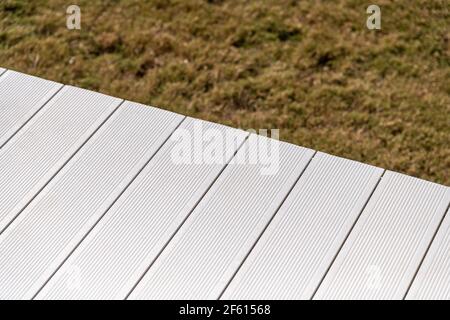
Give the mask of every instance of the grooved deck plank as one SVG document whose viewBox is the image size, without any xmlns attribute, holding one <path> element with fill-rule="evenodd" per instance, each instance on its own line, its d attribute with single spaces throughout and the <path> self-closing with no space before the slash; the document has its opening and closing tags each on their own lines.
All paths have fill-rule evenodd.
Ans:
<svg viewBox="0 0 450 320">
<path fill-rule="evenodd" d="M 407 296 L 407 300 L 450 300 L 450 210 L 449 210 L 427 254 L 414 282 L 413 282 L 410 290 Z"/>
<path fill-rule="evenodd" d="M 256 153 L 255 149 L 247 147 L 250 145 L 254 146 L 256 142 L 267 143 L 268 139 L 251 135 L 231 163 L 224 171 L 171 241 L 129 297 L 131 299 L 217 299 L 225 288 L 245 257 L 283 201 L 314 154 L 312 150 L 298 147 L 291 144 L 272 142 L 279 145 L 279 154 L 280 164 L 278 172 L 274 171 L 262 173 L 263 164 L 237 164 L 235 160 Z"/>
<path fill-rule="evenodd" d="M 217 177 L 247 136 L 246 132 L 198 120 L 188 118 L 183 123 L 127 190 L 102 219 L 40 293 L 37 299 L 124 299 L 133 288 L 154 260 Z M 221 150 L 224 161 L 220 163 L 197 164 L 188 162 L 182 163 L 174 161 L 173 156 L 180 143 L 177 138 L 187 134 L 191 137 L 197 129 L 210 132 L 214 130 L 221 136 L 231 134 L 237 138 L 235 143 L 225 149 L 219 139 L 215 140 L 216 150 Z M 70 286 L 74 270 L 79 270 L 79 286 L 75 288 Z M 203 146 L 209 145 L 204 141 Z"/>
<path fill-rule="evenodd" d="M 122 100 L 85 90 L 66 86 L 29 121 L 0 151 L 0 234 L 77 151 L 119 105 Z"/>
<path fill-rule="evenodd" d="M 0 237 L 0 299 L 27 299 L 32 298 L 76 247 L 83 238 L 126 188 L 184 118 L 169 112 L 132 103 L 126 102 L 107 121 L 30 204 Z"/>
<path fill-rule="evenodd" d="M 386 172 L 364 211 L 336 259 L 314 298 L 317 299 L 403 299 L 443 216 L 450 201 L 450 188 L 404 175 L 391 172 Z"/>
<path fill-rule="evenodd" d="M 221 298 L 226 299 L 311 299 L 313 295 L 377 184 L 384 170 L 360 163 L 332 156 L 319 152 L 314 158 L 245 262 Z"/>
<path fill-rule="evenodd" d="M 57 91 L 61 89 L 62 85 L 54 82 L 38 78 L 13 71 L 8 71 L 0 77 L 0 148 L 29 120 L 39 111 L 42 107 Z M 0 69 L 0 75 L 5 70 Z"/>
<path fill-rule="evenodd" d="M 382 169 L 254 135 L 238 130 L 157 109 L 0 68 L 0 299 L 311 299 L 450 299 L 450 188 L 389 171 L 382 176 Z M 236 140 L 223 149 L 224 132 L 237 133 Z M 280 148 L 280 155 L 266 148 L 269 141 Z M 221 153 L 220 162 L 206 162 L 216 158 Z"/>
</svg>

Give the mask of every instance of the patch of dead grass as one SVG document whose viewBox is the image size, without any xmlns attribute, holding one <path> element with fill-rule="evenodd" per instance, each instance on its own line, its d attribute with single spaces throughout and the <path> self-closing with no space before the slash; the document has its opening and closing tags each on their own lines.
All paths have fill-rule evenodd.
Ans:
<svg viewBox="0 0 450 320">
<path fill-rule="evenodd" d="M 443 0 L 392 1 L 380 0 L 376 3 L 382 7 L 383 31 L 370 33 L 365 27 L 365 2 L 360 0 L 316 1 L 273 0 L 261 1 L 226 0 L 151 0 L 77 1 L 82 10 L 82 31 L 70 31 L 65 28 L 66 1 L 59 0 L 35 1 L 4 0 L 0 5 L 0 66 L 75 85 L 197 117 L 243 128 L 280 128 L 282 140 L 450 185 L 450 43 L 448 2 Z"/>
</svg>

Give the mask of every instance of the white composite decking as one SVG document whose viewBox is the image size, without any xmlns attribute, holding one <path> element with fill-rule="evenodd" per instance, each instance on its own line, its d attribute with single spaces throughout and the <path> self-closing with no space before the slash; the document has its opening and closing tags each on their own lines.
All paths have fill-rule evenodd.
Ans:
<svg viewBox="0 0 450 320">
<path fill-rule="evenodd" d="M 448 207 L 450 200 L 449 188 L 441 186 L 407 176 L 391 172 L 386 172 L 383 178 L 326 276 L 315 297 L 319 299 L 401 299 L 405 296 L 419 266 Z"/>
<path fill-rule="evenodd" d="M 121 100 L 88 91 L 66 86 L 51 100 L 15 135 L 9 141 L 0 151 L 0 232 L 2 232 L 69 160 L 74 155 L 120 104 Z M 15 95 L 26 95 L 25 90 L 21 88 Z"/>
<path fill-rule="evenodd" d="M 425 257 L 424 263 L 420 269 L 415 281 L 412 284 L 412 286 L 406 298 L 410 300 L 415 299 L 422 299 L 431 300 L 435 299 L 446 300 L 450 300 L 450 231 L 450 215 L 447 211 L 447 215 L 443 223 L 438 232 L 437 236 L 433 242 L 429 252 Z"/>
<path fill-rule="evenodd" d="M 268 175 L 264 163 L 240 163 L 238 159 L 250 159 L 256 151 L 251 145 L 277 143 L 272 140 L 242 131 L 38 78 L 0 68 L 0 299 L 450 299 L 450 188 L 433 183 L 285 143 L 279 143 L 279 171 Z M 220 156 L 223 161 L 177 163 L 174 159 L 182 134 L 195 134 L 198 127 L 235 137 Z M 206 139 L 192 145 L 200 150 L 211 149 L 211 140 Z"/>
<path fill-rule="evenodd" d="M 311 299 L 315 291 L 360 213 L 383 173 L 381 169 L 321 153 L 318 153 L 312 161 L 245 262 L 223 296 L 224 299 Z"/>
<path fill-rule="evenodd" d="M 7 73 L 0 77 L 0 92 L 2 92 L 2 99 L 0 102 L 0 111 L 1 115 L 0 122 L 0 148 L 42 107 L 46 104 L 48 100 L 62 88 L 61 84 L 30 76 L 20 73 L 12 71 L 8 71 Z M 3 74 L 2 70 L 0 70 L 0 74 Z M 25 92 L 27 94 L 17 94 Z"/>
<path fill-rule="evenodd" d="M 186 221 L 132 293 L 130 299 L 218 299 L 248 253 L 303 171 L 313 155 L 313 151 L 287 144 L 281 144 L 280 159 L 283 165 L 276 175 L 261 175 L 261 165 L 235 165 L 227 167 L 191 215 Z M 246 147 L 247 141 L 237 154 L 252 152 Z M 259 139 L 254 134 L 248 139 Z"/>
</svg>

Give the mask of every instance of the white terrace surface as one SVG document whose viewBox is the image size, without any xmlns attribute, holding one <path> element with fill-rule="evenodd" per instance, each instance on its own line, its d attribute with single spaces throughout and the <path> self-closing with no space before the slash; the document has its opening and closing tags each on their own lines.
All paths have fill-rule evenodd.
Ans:
<svg viewBox="0 0 450 320">
<path fill-rule="evenodd" d="M 450 188 L 422 180 L 223 126 L 195 119 L 0 68 L 0 299 L 446 299 L 450 299 Z M 186 149 L 181 142 L 193 137 Z"/>
</svg>

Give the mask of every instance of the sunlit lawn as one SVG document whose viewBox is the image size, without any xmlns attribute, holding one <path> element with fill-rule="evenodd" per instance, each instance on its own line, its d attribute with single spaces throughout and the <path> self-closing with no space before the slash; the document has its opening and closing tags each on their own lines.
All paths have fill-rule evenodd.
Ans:
<svg viewBox="0 0 450 320">
<path fill-rule="evenodd" d="M 450 185 L 450 25 L 449 4 L 447 0 L 355 1 L 303 1 L 281 0 L 247 1 L 228 0 L 80 1 L 47 0 L 23 1 L 1 0 L 0 5 L 0 66 L 148 104 L 189 115 L 242 128 L 280 128 L 282 140 Z M 382 31 L 371 31 L 366 28 L 366 7 L 373 2 L 382 7 Z M 78 31 L 66 29 L 66 7 L 74 2 L 82 9 L 82 29 Z"/>
</svg>

